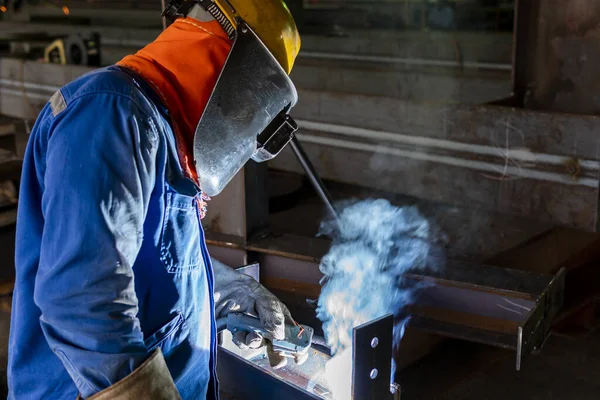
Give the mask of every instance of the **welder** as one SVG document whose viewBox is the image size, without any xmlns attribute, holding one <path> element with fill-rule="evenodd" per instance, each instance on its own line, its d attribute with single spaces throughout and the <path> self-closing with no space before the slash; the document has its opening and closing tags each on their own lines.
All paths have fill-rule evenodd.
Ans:
<svg viewBox="0 0 600 400">
<path fill-rule="evenodd" d="M 210 196 L 217 195 L 248 160 L 265 161 L 275 156 L 289 141 L 296 125 L 287 113 L 298 97 L 288 76 L 301 45 L 295 23 L 282 0 L 178 0 L 168 5 L 163 15 L 172 22 L 154 42 L 115 65 L 93 71 L 64 86 L 51 97 L 32 130 L 24 161 L 18 212 L 16 247 L 16 276 L 11 323 L 8 380 L 10 399 L 211 399 L 219 397 L 215 365 L 217 339 L 215 320 L 235 311 L 257 316 L 272 338 L 283 338 L 285 325 L 294 323 L 288 309 L 259 283 L 209 257 L 201 224 Z M 271 351 L 270 343 L 257 334 L 237 333 L 233 339 L 241 348 L 266 346 L 273 367 L 281 367 L 287 361 Z"/>
</svg>

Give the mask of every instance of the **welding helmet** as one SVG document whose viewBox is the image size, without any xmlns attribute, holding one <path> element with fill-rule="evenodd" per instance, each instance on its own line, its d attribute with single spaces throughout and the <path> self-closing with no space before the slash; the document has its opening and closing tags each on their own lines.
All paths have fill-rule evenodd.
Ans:
<svg viewBox="0 0 600 400">
<path fill-rule="evenodd" d="M 202 190 L 211 197 L 220 193 L 237 172 L 251 159 L 262 162 L 272 159 L 288 144 L 297 128 L 296 124 L 288 114 L 297 101 L 297 93 L 294 85 L 288 76 L 300 48 L 300 38 L 294 21 L 283 0 L 173 0 L 163 12 L 163 16 L 172 21 L 179 17 L 189 16 L 204 21 L 211 18 L 219 22 L 233 43 L 227 59 L 196 129 L 193 148 L 195 165 Z"/>
</svg>

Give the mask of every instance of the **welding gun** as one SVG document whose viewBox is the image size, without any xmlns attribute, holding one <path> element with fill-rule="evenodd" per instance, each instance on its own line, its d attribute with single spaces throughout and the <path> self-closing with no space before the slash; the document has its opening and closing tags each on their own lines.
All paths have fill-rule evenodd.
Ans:
<svg viewBox="0 0 600 400">
<path fill-rule="evenodd" d="M 229 313 L 227 317 L 227 328 L 230 332 L 235 333 L 239 331 L 254 332 L 259 334 L 266 339 L 272 342 L 273 350 L 283 356 L 290 357 L 301 356 L 307 353 L 311 346 L 314 332 L 313 328 L 303 325 L 285 325 L 285 336 L 283 340 L 278 340 L 272 337 L 263 327 L 259 319 L 243 313 Z"/>
</svg>

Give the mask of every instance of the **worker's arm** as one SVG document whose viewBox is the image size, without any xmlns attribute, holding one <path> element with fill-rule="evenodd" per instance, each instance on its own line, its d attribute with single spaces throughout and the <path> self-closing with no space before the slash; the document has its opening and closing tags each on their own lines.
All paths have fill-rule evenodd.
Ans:
<svg viewBox="0 0 600 400">
<path fill-rule="evenodd" d="M 250 314 L 259 318 L 264 329 L 273 337 L 280 340 L 285 338 L 285 324 L 292 325 L 294 321 L 290 312 L 287 307 L 262 285 L 251 277 L 236 271 L 216 259 L 211 258 L 215 280 L 214 288 L 216 319 L 225 318 L 231 312 L 238 312 Z M 272 368 L 281 368 L 286 365 L 287 359 L 274 352 L 270 343 L 266 343 L 261 336 L 254 332 L 250 333 L 239 331 L 233 334 L 233 341 L 239 348 L 257 348 L 267 345 L 267 353 Z M 295 358 L 295 362 L 300 364 L 304 362 L 306 357 Z"/>
<path fill-rule="evenodd" d="M 151 193 L 155 183 L 155 167 L 158 137 L 152 122 L 130 98 L 110 93 L 96 93 L 75 99 L 55 117 L 48 140 L 43 181 L 42 208 L 44 223 L 39 269 L 35 282 L 34 300 L 41 311 L 40 323 L 49 346 L 60 359 L 84 399 L 112 386 L 120 394 L 124 388 L 123 381 L 141 389 L 147 374 L 161 372 L 174 387 L 160 351 L 151 358 L 144 345 L 143 336 L 137 316 L 138 302 L 134 288 L 133 264 L 141 247 L 144 222 Z M 108 398 L 121 398 L 115 393 Z"/>
</svg>

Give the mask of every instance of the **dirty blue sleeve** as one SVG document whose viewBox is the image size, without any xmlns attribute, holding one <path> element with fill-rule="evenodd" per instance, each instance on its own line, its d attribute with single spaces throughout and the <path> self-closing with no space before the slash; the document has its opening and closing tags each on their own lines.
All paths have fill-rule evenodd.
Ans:
<svg viewBox="0 0 600 400">
<path fill-rule="evenodd" d="M 61 360 L 84 398 L 110 386 L 128 375 L 148 357 L 137 315 L 138 302 L 134 288 L 133 264 L 141 247 L 143 227 L 150 196 L 155 183 L 155 165 L 157 132 L 152 122 L 129 97 L 110 93 L 87 94 L 72 101 L 53 121 L 48 138 L 42 200 L 44 226 L 39 267 L 35 287 L 34 299 L 41 312 L 40 323 L 50 347 Z"/>
</svg>

